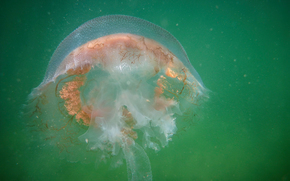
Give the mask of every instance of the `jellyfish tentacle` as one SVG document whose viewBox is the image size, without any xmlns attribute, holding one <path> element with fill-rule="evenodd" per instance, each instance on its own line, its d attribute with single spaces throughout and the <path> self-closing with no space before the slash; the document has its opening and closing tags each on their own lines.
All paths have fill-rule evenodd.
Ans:
<svg viewBox="0 0 290 181">
<path fill-rule="evenodd" d="M 146 153 L 140 145 L 136 143 L 134 143 L 130 145 L 126 144 L 123 144 L 123 150 L 125 157 L 127 165 L 127 169 L 128 179 L 130 181 L 141 181 L 139 180 L 147 181 L 151 181 L 152 179 L 152 175 L 150 163 L 149 159 Z"/>
</svg>

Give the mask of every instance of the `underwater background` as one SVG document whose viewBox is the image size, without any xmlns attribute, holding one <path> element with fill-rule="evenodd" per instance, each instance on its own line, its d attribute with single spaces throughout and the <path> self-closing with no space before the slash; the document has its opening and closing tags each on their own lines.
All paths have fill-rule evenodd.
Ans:
<svg viewBox="0 0 290 181">
<path fill-rule="evenodd" d="M 21 117 L 21 111 L 31 90 L 40 84 L 44 76 L 49 60 L 59 43 L 71 32 L 86 21 L 103 15 L 118 14 L 130 15 L 147 20 L 164 28 L 176 37 L 184 47 L 192 64 L 198 72 L 207 88 L 211 91 L 208 99 L 198 112 L 198 116 L 193 119 L 194 124 L 174 137 L 168 146 L 156 153 L 152 150 L 146 149 L 151 164 L 153 180 L 290 180 L 290 80 L 290 6 L 288 0 L 259 0 L 255 1 L 237 0 L 190 0 L 186 1 L 132 0 L 125 1 L 79 0 L 66 1 L 44 0 L 32 1 L 3 0 L 0 4 L 1 23 L 0 36 L 0 161 L 0 180 L 127 180 L 126 163 L 116 169 L 111 169 L 107 163 L 96 169 L 93 162 L 89 164 L 73 163 L 60 159 L 57 152 L 48 149 L 31 150 L 24 121 Z"/>
</svg>

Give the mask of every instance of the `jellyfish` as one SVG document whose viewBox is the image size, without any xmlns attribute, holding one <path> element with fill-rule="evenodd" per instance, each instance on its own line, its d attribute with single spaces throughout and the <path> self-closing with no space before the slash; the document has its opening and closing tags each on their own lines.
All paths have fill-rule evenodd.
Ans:
<svg viewBox="0 0 290 181">
<path fill-rule="evenodd" d="M 64 39 L 53 53 L 43 80 L 39 86 L 34 89 L 29 96 L 26 112 L 29 118 L 27 122 L 30 132 L 34 134 L 33 138 L 58 149 L 60 154 L 70 161 L 77 161 L 88 158 L 86 154 L 94 154 L 96 163 L 110 161 L 113 168 L 122 165 L 125 158 L 127 168 L 128 180 L 152 180 L 152 173 L 149 159 L 144 149 L 149 148 L 158 151 L 161 147 L 165 147 L 177 131 L 176 118 L 185 119 L 193 119 L 192 113 L 206 96 L 206 89 L 199 75 L 191 64 L 183 47 L 175 37 L 161 27 L 144 20 L 134 17 L 122 15 L 110 15 L 96 18 L 83 24 Z"/>
</svg>

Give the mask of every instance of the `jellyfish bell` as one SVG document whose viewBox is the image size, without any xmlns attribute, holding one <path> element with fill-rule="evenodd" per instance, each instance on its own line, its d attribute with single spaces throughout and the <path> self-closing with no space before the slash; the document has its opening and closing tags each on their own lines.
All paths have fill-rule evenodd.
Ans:
<svg viewBox="0 0 290 181">
<path fill-rule="evenodd" d="M 83 24 L 63 40 L 55 51 L 49 63 L 44 79 L 40 85 L 32 91 L 29 97 L 29 102 L 27 106 L 29 118 L 28 124 L 31 132 L 38 134 L 36 138 L 58 148 L 59 152 L 71 161 L 77 161 L 82 158 L 87 159 L 86 154 L 95 154 L 98 162 L 105 161 L 112 157 L 112 166 L 120 166 L 124 157 L 126 161 L 129 180 L 151 180 L 152 176 L 149 158 L 143 148 L 147 147 L 157 150 L 167 145 L 177 130 L 176 121 L 176 115 L 185 116 L 191 110 L 196 108 L 205 96 L 206 90 L 198 74 L 190 63 L 182 45 L 167 31 L 147 21 L 133 17 L 121 15 L 111 15 L 97 18 Z M 142 140 L 142 147 L 138 144 L 138 140 Z"/>
</svg>

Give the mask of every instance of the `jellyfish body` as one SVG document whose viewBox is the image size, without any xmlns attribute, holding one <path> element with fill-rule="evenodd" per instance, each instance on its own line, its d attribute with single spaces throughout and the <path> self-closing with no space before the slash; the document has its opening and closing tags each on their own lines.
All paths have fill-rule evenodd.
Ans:
<svg viewBox="0 0 290 181">
<path fill-rule="evenodd" d="M 124 157 L 126 161 L 129 180 L 152 180 L 150 161 L 144 149 L 137 143 L 137 139 L 142 139 L 142 146 L 158 150 L 162 147 L 166 146 L 176 132 L 176 114 L 182 115 L 196 107 L 204 96 L 205 89 L 199 76 L 188 60 L 186 53 L 178 41 L 167 31 L 153 24 L 141 19 L 122 15 L 112 15 L 94 19 L 82 25 L 68 36 L 59 46 L 54 53 L 49 64 L 44 80 L 30 95 L 29 112 L 29 126 L 32 131 L 38 133 L 37 139 L 47 141 L 58 148 L 61 154 L 66 154 L 68 160 L 76 161 L 87 153 L 97 153 L 97 162 L 104 161 L 112 157 L 112 166 L 120 166 Z"/>
</svg>

